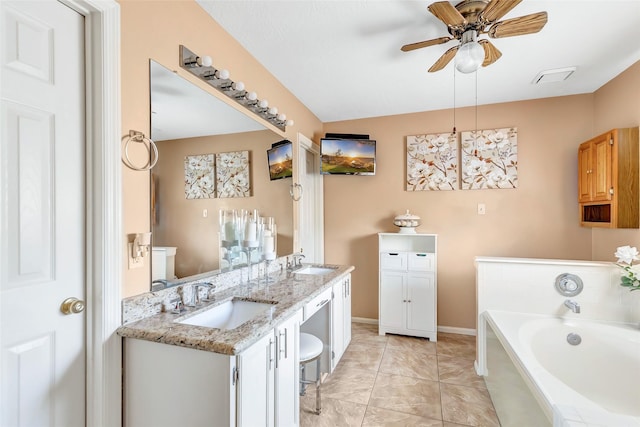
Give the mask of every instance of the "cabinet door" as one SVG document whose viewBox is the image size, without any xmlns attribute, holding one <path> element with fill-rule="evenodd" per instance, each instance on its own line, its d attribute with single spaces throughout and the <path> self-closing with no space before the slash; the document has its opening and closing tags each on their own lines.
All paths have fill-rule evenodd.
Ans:
<svg viewBox="0 0 640 427">
<path fill-rule="evenodd" d="M 382 271 L 380 279 L 381 283 L 380 290 L 380 323 L 384 326 L 392 328 L 405 328 L 405 315 L 404 311 L 405 307 L 404 287 L 404 283 L 406 279 L 406 273 L 396 272 Z"/>
<path fill-rule="evenodd" d="M 275 384 L 275 426 L 293 426 L 298 425 L 299 403 L 298 395 L 299 391 L 299 326 L 302 319 L 302 313 L 300 312 L 276 328 L 276 338 L 277 346 Z"/>
<path fill-rule="evenodd" d="M 592 184 L 592 146 L 591 142 L 585 142 L 579 146 L 578 161 L 578 167 L 579 177 L 578 182 L 579 198 L 579 202 L 591 202 Z"/>
<path fill-rule="evenodd" d="M 275 346 L 274 332 L 272 332 L 238 355 L 237 425 L 241 427 L 264 426 L 274 426 L 274 398 Z"/>
<path fill-rule="evenodd" d="M 425 331 L 435 331 L 435 285 L 435 278 L 433 273 L 408 273 L 407 280 L 407 329 Z"/>
<path fill-rule="evenodd" d="M 611 200 L 612 196 L 609 191 L 612 187 L 612 147 L 610 143 L 612 137 L 611 132 L 598 137 L 592 141 L 593 147 L 593 168 L 592 179 L 593 193 L 592 201 L 606 201 Z"/>
<path fill-rule="evenodd" d="M 335 368 L 343 353 L 345 348 L 344 347 L 344 281 L 341 281 L 333 285 L 333 294 L 332 317 L 332 353 L 331 364 L 333 370 Z"/>
</svg>

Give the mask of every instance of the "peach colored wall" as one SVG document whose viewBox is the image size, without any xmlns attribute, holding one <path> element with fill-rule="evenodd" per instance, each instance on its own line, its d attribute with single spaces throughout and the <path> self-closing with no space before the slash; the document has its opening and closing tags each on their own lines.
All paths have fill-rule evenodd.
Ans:
<svg viewBox="0 0 640 427">
<path fill-rule="evenodd" d="M 276 219 L 278 234 L 278 254 L 289 254 L 293 252 L 293 203 L 289 193 L 290 179 L 269 181 L 266 150 L 275 142 L 281 140 L 280 136 L 268 130 L 227 135 L 211 136 L 158 142 L 159 161 L 153 172 L 156 176 L 158 203 L 157 224 L 153 226 L 154 242 L 157 246 L 177 246 L 176 263 L 176 273 L 179 278 L 213 270 L 219 268 L 218 213 L 220 209 L 258 209 L 261 216 L 270 216 Z M 250 170 L 252 186 L 252 197 L 239 198 L 186 199 L 184 193 L 184 158 L 189 155 L 208 154 L 244 150 L 250 150 Z M 203 209 L 208 210 L 208 218 L 203 218 Z"/>
<path fill-rule="evenodd" d="M 327 263 L 353 264 L 353 316 L 376 319 L 378 315 L 378 275 L 377 232 L 397 232 L 392 223 L 393 217 L 408 209 L 422 217 L 423 223 L 418 232 L 438 233 L 438 325 L 475 329 L 476 303 L 474 257 L 478 255 L 579 259 L 588 260 L 591 256 L 591 230 L 580 227 L 578 222 L 577 187 L 577 146 L 593 134 L 593 95 L 580 95 L 484 106 L 478 107 L 478 128 L 482 129 L 514 126 L 518 127 L 518 188 L 506 190 L 473 190 L 405 192 L 406 160 L 406 135 L 447 132 L 452 128 L 452 111 L 448 110 L 330 123 L 325 123 L 324 132 L 365 133 L 377 140 L 377 163 L 375 176 L 325 176 L 325 259 Z M 456 110 L 457 130 L 474 129 L 474 107 Z M 477 214 L 477 203 L 486 203 L 486 215 Z"/>
<path fill-rule="evenodd" d="M 217 24 L 196 2 L 191 0 L 169 1 L 148 1 L 120 0 L 121 12 L 121 71 L 122 93 L 122 135 L 128 134 L 130 128 L 149 134 L 150 129 L 149 92 L 149 59 L 153 59 L 188 79 L 189 75 L 179 68 L 179 45 L 184 44 L 196 53 L 212 55 L 215 64 L 229 70 L 233 79 L 243 81 L 249 89 L 257 91 L 261 98 L 265 98 L 295 121 L 295 125 L 287 129 L 286 138 L 295 141 L 298 131 L 310 137 L 321 131 L 322 123 L 236 41 Z M 127 235 L 131 233 L 150 231 L 149 198 L 149 172 L 134 172 L 123 166 L 123 220 L 124 228 L 123 245 L 126 245 Z M 150 280 L 150 268 L 146 260 L 144 268 L 128 269 L 126 258 L 124 264 L 122 293 L 125 297 L 148 291 Z M 139 161 L 142 154 L 132 150 L 132 156 Z"/>
<path fill-rule="evenodd" d="M 595 135 L 600 134 L 614 128 L 633 127 L 640 125 L 640 60 L 595 92 Z M 615 257 L 613 255 L 617 246 L 628 245 L 640 247 L 640 229 L 622 229 L 616 230 L 594 229 L 592 239 L 592 260 L 614 261 Z"/>
</svg>

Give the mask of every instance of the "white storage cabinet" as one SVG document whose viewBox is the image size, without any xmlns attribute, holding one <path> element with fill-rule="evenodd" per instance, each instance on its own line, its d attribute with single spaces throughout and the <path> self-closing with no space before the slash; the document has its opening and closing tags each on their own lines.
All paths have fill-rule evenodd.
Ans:
<svg viewBox="0 0 640 427">
<path fill-rule="evenodd" d="M 415 234 L 379 233 L 379 335 L 390 333 L 428 338 L 432 341 L 437 341 L 437 234 Z"/>
</svg>

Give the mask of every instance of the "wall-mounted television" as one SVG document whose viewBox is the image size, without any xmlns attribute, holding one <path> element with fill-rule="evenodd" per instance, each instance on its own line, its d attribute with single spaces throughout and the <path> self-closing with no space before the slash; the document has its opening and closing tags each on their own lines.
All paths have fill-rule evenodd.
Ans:
<svg viewBox="0 0 640 427">
<path fill-rule="evenodd" d="M 329 175 L 331 174 L 354 175 L 375 175 L 376 151 L 376 141 L 368 139 L 325 138 L 324 138 L 321 138 L 321 173 Z"/>
<path fill-rule="evenodd" d="M 271 148 L 267 150 L 268 166 L 270 180 L 275 180 L 292 177 L 292 141 L 284 140 L 273 144 Z"/>
</svg>

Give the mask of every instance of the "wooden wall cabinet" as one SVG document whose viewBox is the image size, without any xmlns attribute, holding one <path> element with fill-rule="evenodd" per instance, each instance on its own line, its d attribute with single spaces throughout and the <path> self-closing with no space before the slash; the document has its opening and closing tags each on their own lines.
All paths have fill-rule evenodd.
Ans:
<svg viewBox="0 0 640 427">
<path fill-rule="evenodd" d="M 578 199 L 580 207 L 580 221 L 582 226 L 613 228 L 638 228 L 640 224 L 640 177 L 639 173 L 640 147 L 638 127 L 633 128 L 614 129 L 581 144 L 578 151 Z"/>
</svg>

